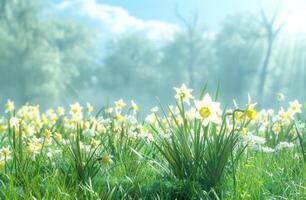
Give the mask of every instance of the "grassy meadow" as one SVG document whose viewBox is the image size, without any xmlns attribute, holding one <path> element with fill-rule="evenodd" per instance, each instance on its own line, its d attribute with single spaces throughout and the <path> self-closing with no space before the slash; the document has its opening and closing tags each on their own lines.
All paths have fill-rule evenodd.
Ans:
<svg viewBox="0 0 306 200">
<path fill-rule="evenodd" d="M 219 104 L 217 94 L 208 94 L 204 89 L 198 97 L 194 97 L 192 91 L 184 85 L 175 89 L 174 104 L 166 107 L 156 105 L 143 119 L 139 117 L 139 106 L 133 101 L 125 103 L 122 99 L 100 109 L 94 109 L 91 104 L 73 103 L 66 111 L 63 107 L 51 108 L 44 112 L 39 109 L 39 105 L 27 105 L 17 108 L 11 100 L 6 101 L 5 111 L 0 120 L 0 199 L 118 199 L 253 199 L 306 199 L 306 129 L 304 116 L 305 108 L 297 99 L 287 104 L 283 103 L 284 95 L 279 93 L 275 98 L 278 109 L 258 110 L 251 98 L 243 105 L 237 105 L 236 101 L 229 109 Z"/>
</svg>

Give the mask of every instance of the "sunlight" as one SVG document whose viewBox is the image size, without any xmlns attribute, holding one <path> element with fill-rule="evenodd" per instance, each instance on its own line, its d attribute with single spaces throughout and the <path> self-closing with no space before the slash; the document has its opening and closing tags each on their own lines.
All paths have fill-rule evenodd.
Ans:
<svg viewBox="0 0 306 200">
<path fill-rule="evenodd" d="M 306 33 L 306 25 L 305 21 L 306 17 L 306 1 L 304 0 L 284 0 L 283 2 L 281 15 L 280 18 L 285 24 L 284 29 L 285 32 L 292 33 Z"/>
</svg>

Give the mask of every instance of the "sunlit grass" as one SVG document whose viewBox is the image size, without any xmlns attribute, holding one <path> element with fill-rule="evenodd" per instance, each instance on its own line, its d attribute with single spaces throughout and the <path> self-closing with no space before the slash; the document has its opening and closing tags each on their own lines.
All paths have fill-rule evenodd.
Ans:
<svg viewBox="0 0 306 200">
<path fill-rule="evenodd" d="M 236 102 L 233 109 L 223 109 L 218 100 L 203 92 L 200 98 L 195 98 L 186 86 L 176 88 L 175 104 L 166 108 L 154 107 L 144 120 L 138 119 L 139 106 L 133 101 L 129 105 L 122 100 L 115 101 L 114 107 L 106 107 L 94 113 L 94 108 L 89 104 L 83 105 L 72 103 L 68 112 L 62 107 L 41 112 L 38 106 L 25 105 L 18 109 L 14 107 L 14 102 L 9 100 L 5 106 L 5 114 L 0 120 L 0 199 L 7 199 L 301 199 L 306 196 L 306 169 L 305 148 L 306 128 L 302 116 L 302 106 L 297 100 L 289 102 L 289 106 L 283 105 L 281 95 L 278 95 L 280 110 L 256 110 L 256 103 L 252 102 L 250 97 L 246 105 L 239 107 Z"/>
</svg>

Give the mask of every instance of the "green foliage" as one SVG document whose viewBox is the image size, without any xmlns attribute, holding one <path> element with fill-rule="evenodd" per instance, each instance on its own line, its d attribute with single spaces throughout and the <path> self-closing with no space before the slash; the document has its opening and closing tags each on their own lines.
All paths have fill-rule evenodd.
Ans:
<svg viewBox="0 0 306 200">
<path fill-rule="evenodd" d="M 6 146 L 11 150 L 11 158 L 5 161 L 4 169 L 0 169 L 0 199 L 27 199 L 31 198 L 42 199 L 186 199 L 255 199 L 278 198 L 299 199 L 306 194 L 305 176 L 306 170 L 301 149 L 305 147 L 304 143 L 299 143 L 299 138 L 291 139 L 298 145 L 293 148 L 270 153 L 255 151 L 249 148 L 245 151 L 245 145 L 241 140 L 241 131 L 251 123 L 247 120 L 240 124 L 235 121 L 236 112 L 242 113 L 242 117 L 248 112 L 241 110 L 236 110 L 224 113 L 222 117 L 222 123 L 218 125 L 211 123 L 205 127 L 199 119 L 190 120 L 186 115 L 186 106 L 178 102 L 178 112 L 174 113 L 171 109 L 165 119 L 157 116 L 157 124 L 151 126 L 145 123 L 136 125 L 128 120 L 120 123 L 110 114 L 99 112 L 94 119 L 91 115 L 82 121 L 77 121 L 73 119 L 58 118 L 57 120 L 47 119 L 43 125 L 37 127 L 37 132 L 33 135 L 28 135 L 25 129 L 32 113 L 27 113 L 22 118 L 19 111 L 16 115 L 14 110 L 8 113 L 8 127 L 4 132 L 0 132 L 1 147 Z M 139 134 L 146 130 L 152 132 L 156 139 L 153 143 L 133 136 L 132 132 Z M 107 129 L 98 128 L 96 120 L 102 120 L 103 126 L 110 125 Z M 18 125 L 10 125 L 12 117 L 19 117 Z M 298 133 L 303 137 L 305 129 L 299 129 Z M 296 130 L 291 126 L 287 127 L 292 129 L 286 133 Z M 53 153 L 55 157 L 50 157 L 49 153 Z M 269 128 L 269 135 L 273 134 Z M 164 134 L 170 134 L 168 138 Z M 1 154 L 3 160 L 3 148 Z"/>
<path fill-rule="evenodd" d="M 299 199 L 306 195 L 305 180 L 305 168 L 295 157 L 294 153 L 289 150 L 287 150 L 278 156 L 258 153 L 260 154 L 248 153 L 244 158 L 240 160 L 237 170 L 237 188 L 236 199 L 259 199 L 276 198 Z M 229 186 L 229 190 L 233 189 Z M 228 190 L 229 194 L 232 192 Z"/>
<path fill-rule="evenodd" d="M 170 115 L 166 125 L 159 121 L 159 131 L 155 129 L 156 135 L 160 136 L 155 145 L 159 151 L 163 158 L 160 162 L 170 180 L 174 183 L 178 181 L 182 184 L 183 188 L 181 188 L 177 191 L 177 195 L 172 198 L 186 199 L 187 198 L 198 198 L 202 191 L 215 191 L 220 192 L 226 169 L 232 166 L 233 174 L 235 162 L 243 152 L 244 148 L 239 148 L 238 145 L 240 140 L 239 133 L 235 125 L 232 127 L 227 127 L 227 115 L 225 114 L 222 118 L 222 124 L 219 131 L 213 123 L 209 126 L 204 126 L 200 120 L 196 119 L 190 121 L 186 117 L 185 109 L 183 104 L 178 103 L 179 115 L 182 119 L 182 123 L 177 122 L 177 118 L 170 109 Z M 162 137 L 170 132 L 169 140 Z M 231 116 L 234 116 L 234 112 Z"/>
<path fill-rule="evenodd" d="M 294 125 L 294 126 L 297 136 L 300 146 L 302 155 L 303 155 L 304 162 L 306 163 L 306 129 L 305 125 L 301 124 L 303 123 L 298 123 L 299 127 L 296 126 L 298 125 Z"/>
<path fill-rule="evenodd" d="M 64 22 L 59 19 L 48 16 L 47 10 L 50 6 L 40 0 L 35 0 L 28 2 L 17 0 L 10 1 L 4 0 L 0 2 L 0 36 L 0 58 L 1 89 L 9 96 L 22 102 L 34 101 L 39 99 L 42 102 L 49 99 L 57 100 L 63 92 L 67 90 L 67 86 L 71 84 L 72 79 L 79 76 L 80 69 L 89 65 L 91 57 L 87 54 L 87 50 L 91 45 L 91 34 L 80 25 L 70 22 Z"/>
<path fill-rule="evenodd" d="M 110 89 L 115 90 L 119 89 L 122 85 L 129 87 L 137 87 L 138 84 L 146 84 L 149 86 L 153 86 L 153 80 L 156 80 L 157 76 L 157 72 L 155 68 L 160 59 L 157 50 L 153 44 L 150 40 L 144 37 L 133 34 L 125 35 L 116 39 L 108 44 L 109 50 L 105 58 L 104 67 L 103 71 L 100 72 L 104 78 L 100 80 L 106 88 Z"/>
<path fill-rule="evenodd" d="M 61 148 L 65 156 L 68 156 L 69 164 L 68 169 L 72 170 L 64 173 L 66 173 L 71 181 L 75 181 L 75 184 L 84 184 L 90 182 L 96 176 L 100 169 L 99 161 L 101 160 L 101 155 L 97 155 L 97 150 L 100 149 L 100 143 L 95 146 L 91 146 L 89 149 L 85 147 L 81 141 L 85 141 L 84 140 L 83 130 L 78 123 L 76 133 L 68 136 L 66 142 L 59 141 L 54 138 L 57 143 Z M 73 171 L 77 172 L 77 174 L 70 172 Z M 103 150 L 98 151 L 103 153 Z"/>
</svg>

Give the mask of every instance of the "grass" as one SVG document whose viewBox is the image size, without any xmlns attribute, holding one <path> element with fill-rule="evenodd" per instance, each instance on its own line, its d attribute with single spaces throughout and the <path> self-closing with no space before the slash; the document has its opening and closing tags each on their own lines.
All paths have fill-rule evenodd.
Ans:
<svg viewBox="0 0 306 200">
<path fill-rule="evenodd" d="M 52 109 L 41 114 L 37 106 L 25 105 L 18 110 L 10 100 L 6 105 L 6 113 L 0 121 L 0 199 L 197 199 L 306 199 L 305 123 L 302 116 L 299 103 L 291 104 L 285 113 L 280 112 L 256 111 L 255 104 L 249 101 L 245 107 L 220 111 L 220 104 L 206 95 L 201 97 L 195 105 L 188 103 L 193 97 L 188 89 L 177 90 L 175 107 L 154 109 L 143 122 L 137 119 L 138 106 L 134 105 L 127 109 L 122 101 L 116 104 L 114 108 L 103 108 L 94 116 L 91 109 L 84 110 L 79 104 L 72 104 L 69 115 L 64 115 L 62 109 Z M 274 126 L 277 122 L 281 126 Z"/>
</svg>

